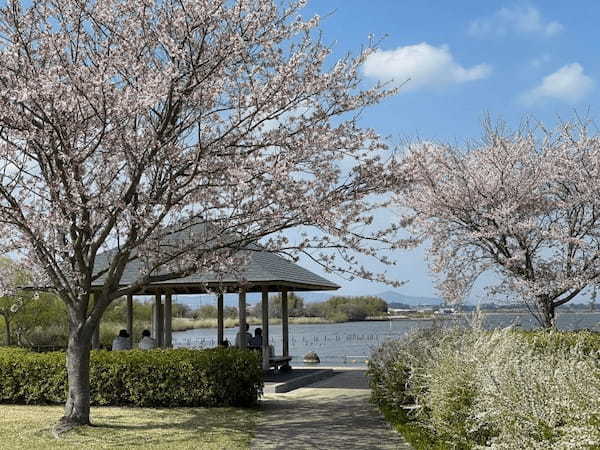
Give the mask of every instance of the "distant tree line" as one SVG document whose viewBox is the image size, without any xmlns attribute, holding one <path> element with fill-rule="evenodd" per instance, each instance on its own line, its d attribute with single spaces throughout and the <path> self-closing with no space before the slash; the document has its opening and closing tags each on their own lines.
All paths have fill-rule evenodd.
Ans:
<svg viewBox="0 0 600 450">
<path fill-rule="evenodd" d="M 381 298 L 369 296 L 358 296 L 354 297 L 338 296 L 332 297 L 326 301 L 321 302 L 305 303 L 303 299 L 295 294 L 291 293 L 288 296 L 288 313 L 289 317 L 320 317 L 337 322 L 365 320 L 368 316 L 379 316 L 387 312 L 387 303 Z M 269 313 L 270 317 L 281 318 L 281 297 L 278 295 L 269 298 Z M 252 309 L 254 314 L 261 317 L 262 307 L 259 303 Z"/>
<path fill-rule="evenodd" d="M 320 317 L 337 322 L 365 320 L 368 316 L 380 316 L 386 313 L 388 305 L 382 298 L 367 296 L 348 297 L 344 296 L 336 296 L 322 302 L 306 303 L 303 298 L 294 293 L 288 293 L 288 317 Z M 193 310 L 187 309 L 184 316 L 196 319 L 217 318 L 217 305 L 210 304 L 201 306 Z M 278 319 L 282 317 L 281 306 L 281 295 L 269 297 L 269 317 Z M 262 305 L 260 301 L 256 305 L 248 307 L 248 316 L 262 317 Z M 224 318 L 238 318 L 238 309 L 233 306 L 224 306 Z"/>
</svg>

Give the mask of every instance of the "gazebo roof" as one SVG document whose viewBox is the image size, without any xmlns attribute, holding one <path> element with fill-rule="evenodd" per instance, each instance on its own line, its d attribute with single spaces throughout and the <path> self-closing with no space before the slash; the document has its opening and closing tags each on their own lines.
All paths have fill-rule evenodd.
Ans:
<svg viewBox="0 0 600 450">
<path fill-rule="evenodd" d="M 258 292 L 264 287 L 274 290 L 285 288 L 296 291 L 307 291 L 338 290 L 340 286 L 274 253 L 258 249 L 249 251 L 247 262 L 237 274 L 198 273 L 181 278 L 152 283 L 144 289 L 144 293 L 155 293 L 167 291 L 177 294 L 197 294 L 215 290 L 222 290 L 226 292 L 237 292 L 243 282 L 246 292 Z M 120 286 L 127 286 L 136 280 L 141 271 L 141 262 L 136 259 L 127 264 L 121 280 Z M 99 269 L 107 266 L 107 257 L 111 251 L 98 255 L 96 265 Z M 100 278 L 93 283 L 92 287 L 101 287 L 104 279 Z"/>
</svg>

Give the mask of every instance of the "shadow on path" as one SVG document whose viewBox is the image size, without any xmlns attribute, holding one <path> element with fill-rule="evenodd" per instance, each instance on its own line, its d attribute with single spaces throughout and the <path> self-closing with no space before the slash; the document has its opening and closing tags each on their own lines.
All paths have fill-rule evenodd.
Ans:
<svg viewBox="0 0 600 450">
<path fill-rule="evenodd" d="M 267 394 L 262 402 L 265 418 L 258 424 L 252 449 L 308 449 L 312 448 L 335 449 L 411 449 L 400 435 L 390 429 L 376 409 L 369 404 L 370 393 L 365 372 L 361 370 L 342 371 L 330 378 L 285 394 Z"/>
</svg>

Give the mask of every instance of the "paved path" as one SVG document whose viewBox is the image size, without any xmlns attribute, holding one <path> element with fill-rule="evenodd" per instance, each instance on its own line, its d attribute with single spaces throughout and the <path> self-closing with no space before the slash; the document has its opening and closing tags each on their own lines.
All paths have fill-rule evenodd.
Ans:
<svg viewBox="0 0 600 450">
<path fill-rule="evenodd" d="M 370 393 L 364 370 L 345 370 L 329 378 L 285 394 L 266 394 L 262 402 L 265 414 L 262 421 L 257 428 L 255 438 L 251 445 L 253 449 L 412 449 L 399 434 L 391 430 L 376 409 L 369 404 Z"/>
</svg>

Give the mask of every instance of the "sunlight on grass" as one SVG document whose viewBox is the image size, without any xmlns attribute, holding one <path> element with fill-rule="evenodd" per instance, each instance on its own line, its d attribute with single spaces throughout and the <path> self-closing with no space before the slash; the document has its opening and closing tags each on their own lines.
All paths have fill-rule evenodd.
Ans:
<svg viewBox="0 0 600 450">
<path fill-rule="evenodd" d="M 59 440 L 54 439 L 50 432 L 52 426 L 62 414 L 62 406 L 44 406 L 0 405 L 0 435 L 2 439 L 1 449 L 108 448 L 188 449 L 241 449 L 248 448 L 259 414 L 257 410 L 234 408 L 175 408 L 169 409 L 98 407 L 92 409 L 92 421 L 95 427 L 83 427 L 67 433 Z"/>
</svg>

